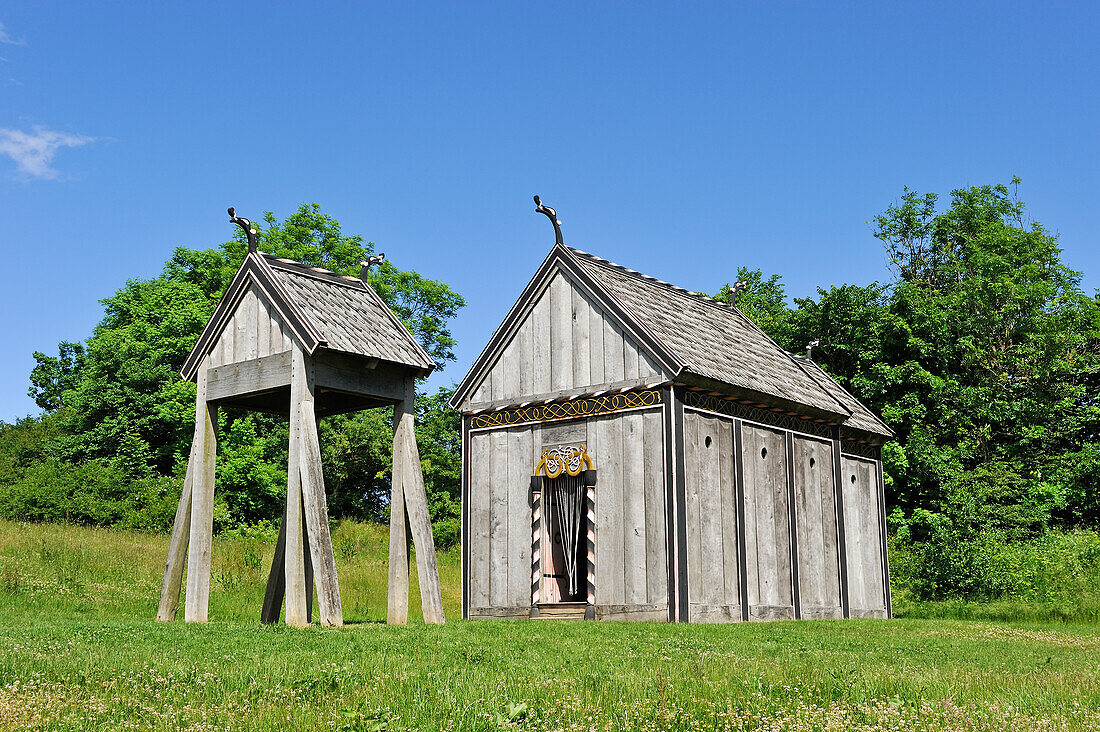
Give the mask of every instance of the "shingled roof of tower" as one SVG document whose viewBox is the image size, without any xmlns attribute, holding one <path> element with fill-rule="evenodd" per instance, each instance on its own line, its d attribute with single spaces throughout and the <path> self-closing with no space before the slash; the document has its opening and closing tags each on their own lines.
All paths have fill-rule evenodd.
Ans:
<svg viewBox="0 0 1100 732">
<path fill-rule="evenodd" d="M 203 357 L 215 343 L 245 290 L 255 284 L 278 310 L 304 350 L 309 354 L 320 348 L 373 358 L 416 368 L 428 372 L 436 365 L 430 356 L 376 292 L 362 280 L 261 252 L 254 252 L 247 256 L 181 370 L 184 378 L 193 378 Z"/>
</svg>

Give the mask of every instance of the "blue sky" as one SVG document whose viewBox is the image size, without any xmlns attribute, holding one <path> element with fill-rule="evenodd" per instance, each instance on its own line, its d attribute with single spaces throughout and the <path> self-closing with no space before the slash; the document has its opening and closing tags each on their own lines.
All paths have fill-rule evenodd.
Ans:
<svg viewBox="0 0 1100 732">
<path fill-rule="evenodd" d="M 1097 202 L 1100 191 L 1100 11 L 1095 4 L 931 3 L 806 4 L 420 3 L 387 4 L 87 3 L 0 3 L 0 313 L 0 420 L 36 412 L 26 392 L 35 349 L 53 353 L 59 340 L 83 340 L 101 316 L 99 301 L 132 277 L 154 277 L 175 246 L 208 248 L 232 236 L 226 206 L 257 219 L 267 209 L 284 218 L 301 202 L 317 201 L 349 231 L 373 240 L 397 265 L 449 283 L 470 302 L 454 325 L 458 358 L 435 382 L 459 380 L 554 241 L 547 221 L 533 212 L 533 193 L 559 210 L 567 243 L 692 289 L 714 292 L 743 265 L 782 274 L 791 296 L 811 295 L 818 286 L 883 279 L 884 258 L 867 222 L 909 188 L 936 192 L 1023 177 L 1022 195 L 1033 217 L 1060 234 L 1068 265 L 1083 271 L 1088 289 L 1100 285 Z"/>
</svg>

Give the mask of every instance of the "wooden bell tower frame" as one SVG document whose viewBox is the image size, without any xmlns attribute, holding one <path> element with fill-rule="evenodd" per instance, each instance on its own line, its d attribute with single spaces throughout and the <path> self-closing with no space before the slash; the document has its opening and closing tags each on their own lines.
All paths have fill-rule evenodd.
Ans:
<svg viewBox="0 0 1100 732">
<path fill-rule="evenodd" d="M 285 598 L 285 623 L 301 627 L 311 623 L 313 585 L 317 591 L 319 623 L 329 627 L 343 626 L 342 605 L 330 532 L 317 426 L 319 417 L 392 404 L 394 428 L 387 623 L 407 623 L 409 580 L 407 525 L 415 548 L 424 622 L 444 623 L 440 585 L 425 488 L 414 431 L 416 378 L 429 374 L 435 363 L 366 282 L 367 269 L 384 255 L 365 263 L 358 279 L 259 253 L 252 224 L 229 209 L 231 220 L 245 230 L 250 251 L 181 371 L 183 376 L 197 383 L 195 431 L 185 479 L 172 531 L 156 620 L 175 620 L 186 567 L 185 621 L 206 623 L 208 614 L 215 476 L 217 408 L 221 405 L 289 416 L 287 500 L 261 614 L 263 623 L 278 622 Z"/>
</svg>

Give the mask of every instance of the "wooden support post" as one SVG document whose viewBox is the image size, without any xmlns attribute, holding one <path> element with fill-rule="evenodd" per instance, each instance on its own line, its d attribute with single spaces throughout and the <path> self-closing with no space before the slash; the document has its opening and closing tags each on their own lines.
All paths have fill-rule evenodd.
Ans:
<svg viewBox="0 0 1100 732">
<path fill-rule="evenodd" d="M 176 618 L 185 562 L 188 549 L 191 518 L 193 476 L 195 468 L 195 443 L 193 439 L 180 499 L 174 521 L 165 567 L 160 598 L 156 620 L 160 622 L 169 622 Z"/>
<path fill-rule="evenodd" d="M 300 404 L 301 436 L 302 440 L 300 452 L 302 497 L 307 534 L 305 547 L 307 563 L 307 584 L 311 574 L 315 574 L 319 619 L 322 625 L 328 627 L 343 627 L 342 606 L 329 526 L 318 431 L 313 398 L 313 381 L 310 376 Z M 310 610 L 308 606 L 313 597 L 309 596 L 307 600 L 307 619 Z M 307 585 L 307 593 L 312 593 L 312 588 Z"/>
<path fill-rule="evenodd" d="M 403 461 L 399 470 L 406 512 L 415 549 L 424 620 L 432 625 L 445 623 L 435 550 L 419 454 L 416 444 L 414 428 L 415 406 L 415 380 L 410 378 L 405 381 L 405 398 L 402 405 L 400 422 L 395 426 L 394 461 Z M 391 511 L 391 525 L 394 518 Z"/>
<path fill-rule="evenodd" d="M 402 401 L 394 404 L 393 423 L 395 433 L 392 466 L 391 483 L 388 592 L 387 597 L 387 623 L 403 625 L 407 623 L 408 610 L 409 576 L 408 537 L 404 494 L 404 485 L 403 472 L 405 468 L 405 461 L 400 459 L 400 433 L 399 428 L 403 419 L 406 402 Z"/>
<path fill-rule="evenodd" d="M 285 531 L 285 560 L 284 567 L 286 600 L 285 621 L 288 625 L 300 627 L 308 625 L 308 618 L 304 559 L 305 545 L 304 541 L 302 481 L 301 477 L 302 419 L 299 407 L 302 400 L 302 392 L 306 390 L 305 355 L 296 345 L 293 354 L 292 366 L 286 511 L 284 519 Z"/>
<path fill-rule="evenodd" d="M 207 403 L 206 387 L 209 358 L 203 360 L 197 375 L 196 422 L 193 452 L 195 467 L 192 473 L 191 510 L 187 559 L 187 589 L 185 601 L 185 620 L 189 622 L 206 622 L 208 617 L 210 571 L 211 565 L 212 533 L 216 449 L 215 427 L 217 408 Z"/>
</svg>

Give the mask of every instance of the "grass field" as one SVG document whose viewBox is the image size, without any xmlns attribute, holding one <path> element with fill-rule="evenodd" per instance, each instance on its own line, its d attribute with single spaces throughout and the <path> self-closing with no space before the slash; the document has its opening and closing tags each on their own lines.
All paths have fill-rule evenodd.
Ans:
<svg viewBox="0 0 1100 732">
<path fill-rule="evenodd" d="M 167 538 L 84 528 L 0 523 L 0 729 L 317 729 L 362 730 L 430 729 L 663 730 L 1100 730 L 1100 626 L 933 620 L 779 622 L 721 626 L 607 623 L 449 621 L 446 626 L 385 626 L 385 530 L 372 525 L 342 524 L 333 532 L 348 626 L 340 630 L 269 628 L 257 623 L 271 542 L 255 537 L 221 538 L 215 546 L 210 625 L 153 623 Z M 439 557 L 449 618 L 457 618 L 458 555 L 444 552 Z"/>
</svg>

